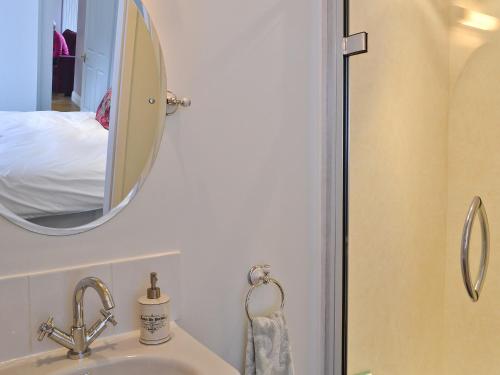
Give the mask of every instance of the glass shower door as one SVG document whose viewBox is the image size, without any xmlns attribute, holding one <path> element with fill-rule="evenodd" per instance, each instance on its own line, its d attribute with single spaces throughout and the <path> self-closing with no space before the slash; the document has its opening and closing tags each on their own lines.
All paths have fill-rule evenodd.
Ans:
<svg viewBox="0 0 500 375">
<path fill-rule="evenodd" d="M 500 0 L 370 0 L 350 0 L 350 29 L 369 31 L 370 53 L 350 59 L 349 86 L 349 197 L 347 357 L 347 374 L 354 375 L 370 371 L 375 375 L 442 375 L 486 375 L 500 373 L 500 260 L 496 247 L 500 224 Z M 474 196 L 480 196 L 487 210 L 491 235 L 491 253 L 489 269 L 479 301 L 473 302 L 465 289 L 461 271 L 460 254 L 463 227 L 470 204 Z M 481 259 L 481 236 L 479 220 L 475 220 L 470 251 L 471 272 L 474 279 Z"/>
</svg>

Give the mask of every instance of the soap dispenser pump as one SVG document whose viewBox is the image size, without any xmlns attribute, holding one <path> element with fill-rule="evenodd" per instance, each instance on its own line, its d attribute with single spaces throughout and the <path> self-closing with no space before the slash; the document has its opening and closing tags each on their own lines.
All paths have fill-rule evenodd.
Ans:
<svg viewBox="0 0 500 375">
<path fill-rule="evenodd" d="M 166 295 L 162 295 L 160 289 L 157 285 L 158 281 L 157 272 L 150 273 L 150 279 L 151 287 L 147 289 L 147 294 L 139 299 L 138 301 L 140 308 L 140 342 L 147 345 L 157 345 L 167 342 L 170 338 L 170 298 Z"/>
</svg>

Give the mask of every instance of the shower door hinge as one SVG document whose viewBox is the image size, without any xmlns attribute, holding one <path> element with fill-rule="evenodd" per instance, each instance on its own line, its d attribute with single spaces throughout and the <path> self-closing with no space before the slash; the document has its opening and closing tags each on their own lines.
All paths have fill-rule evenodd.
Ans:
<svg viewBox="0 0 500 375">
<path fill-rule="evenodd" d="M 344 56 L 351 56 L 359 54 L 368 53 L 368 33 L 364 32 L 360 33 L 354 34 L 343 38 L 342 49 L 343 47 L 343 52 Z"/>
</svg>

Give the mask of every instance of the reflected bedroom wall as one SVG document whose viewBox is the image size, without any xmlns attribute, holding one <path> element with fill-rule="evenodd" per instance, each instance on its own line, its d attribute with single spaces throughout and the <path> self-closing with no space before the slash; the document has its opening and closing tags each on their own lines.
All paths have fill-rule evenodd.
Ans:
<svg viewBox="0 0 500 375">
<path fill-rule="evenodd" d="M 0 12 L 0 45 L 5 46 L 5 50 L 1 52 L 0 77 L 0 111 L 33 111 L 37 109 L 38 54 L 38 0 L 7 1 L 3 6 L 4 11 Z M 24 40 L 25 44 L 20 49 L 17 40 Z M 12 38 L 12 32 L 17 32 L 18 38 Z"/>
</svg>

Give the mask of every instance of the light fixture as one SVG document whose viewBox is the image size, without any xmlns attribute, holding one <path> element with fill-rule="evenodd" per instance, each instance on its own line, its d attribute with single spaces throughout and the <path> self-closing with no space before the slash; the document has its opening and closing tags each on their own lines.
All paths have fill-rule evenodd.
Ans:
<svg viewBox="0 0 500 375">
<path fill-rule="evenodd" d="M 464 17 L 458 22 L 463 25 L 474 28 L 486 31 L 493 31 L 498 29 L 500 25 L 498 18 L 482 13 L 472 10 L 464 9 Z"/>
</svg>

